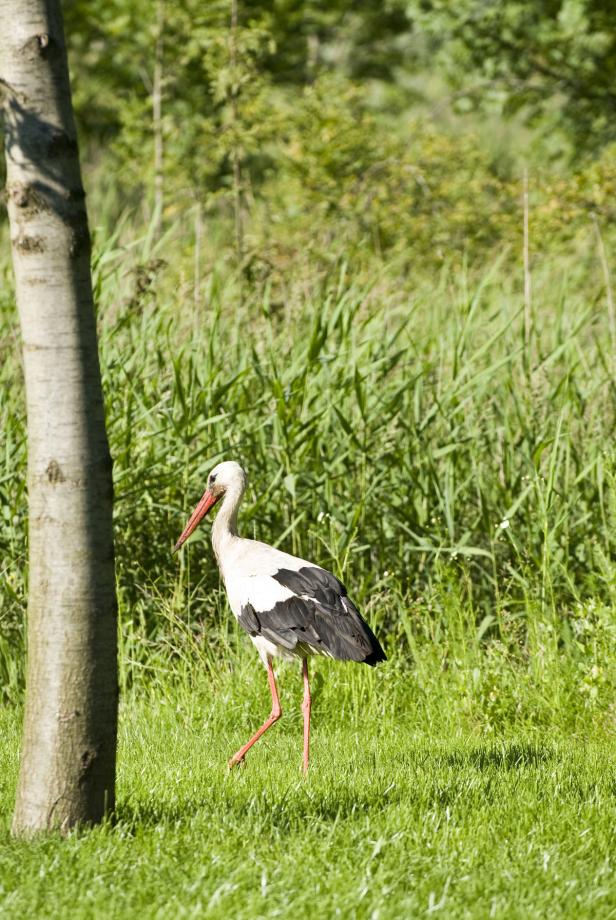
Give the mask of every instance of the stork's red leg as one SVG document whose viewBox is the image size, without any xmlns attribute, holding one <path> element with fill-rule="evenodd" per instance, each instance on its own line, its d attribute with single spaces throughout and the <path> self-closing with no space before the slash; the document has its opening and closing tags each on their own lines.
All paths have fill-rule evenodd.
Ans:
<svg viewBox="0 0 616 920">
<path fill-rule="evenodd" d="M 303 773 L 307 775 L 309 762 L 310 729 L 311 698 L 309 680 L 307 659 L 303 658 L 303 672 L 304 694 L 302 709 L 304 720 L 304 740 L 303 763 Z"/>
<path fill-rule="evenodd" d="M 268 657 L 268 680 L 272 698 L 272 711 L 268 718 L 249 741 L 229 760 L 228 765 L 230 769 L 241 762 L 247 752 L 264 733 L 269 728 L 281 717 L 282 713 L 277 690 L 271 659 Z"/>
</svg>

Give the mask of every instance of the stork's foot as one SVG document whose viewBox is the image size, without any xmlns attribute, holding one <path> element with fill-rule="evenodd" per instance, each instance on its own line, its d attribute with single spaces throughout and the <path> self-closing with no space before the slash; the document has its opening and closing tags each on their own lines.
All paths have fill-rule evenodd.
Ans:
<svg viewBox="0 0 616 920">
<path fill-rule="evenodd" d="M 238 753 L 228 760 L 228 769 L 230 770 L 236 766 L 245 766 L 245 756 L 239 756 L 238 757 Z"/>
</svg>

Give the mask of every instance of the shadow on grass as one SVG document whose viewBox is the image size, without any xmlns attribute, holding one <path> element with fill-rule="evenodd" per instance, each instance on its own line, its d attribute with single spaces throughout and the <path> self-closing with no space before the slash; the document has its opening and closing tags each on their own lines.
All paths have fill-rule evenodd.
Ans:
<svg viewBox="0 0 616 920">
<path fill-rule="evenodd" d="M 508 770 L 514 770 L 532 767 L 538 767 L 554 760 L 558 755 L 552 746 L 535 743 L 510 742 L 479 745 L 470 750 L 458 750 L 436 755 L 435 761 L 438 765 L 466 767 L 472 766 L 481 771 L 497 769 Z"/>
<path fill-rule="evenodd" d="M 153 797 L 129 799 L 119 802 L 115 825 L 124 834 L 132 835 L 156 826 L 197 821 L 218 826 L 224 813 L 226 826 L 250 826 L 264 830 L 273 829 L 283 833 L 298 830 L 307 823 L 321 822 L 328 824 L 366 814 L 375 815 L 403 801 L 421 800 L 426 792 L 430 800 L 434 795 L 433 782 L 443 768 L 458 768 L 461 775 L 471 770 L 488 773 L 538 768 L 559 759 L 558 751 L 551 746 L 528 742 L 493 743 L 445 751 L 417 749 L 398 760 L 398 770 L 404 764 L 411 787 L 399 777 L 387 786 L 387 769 L 375 772 L 369 785 L 342 780 L 326 788 L 311 788 L 310 782 L 281 782 L 279 787 L 259 789 L 231 781 L 213 784 L 211 794 L 195 795 L 172 801 L 159 800 Z M 477 794 L 487 795 L 484 787 L 471 793 L 466 786 L 469 776 L 465 776 L 462 786 L 439 791 L 439 799 L 445 794 L 456 799 Z"/>
<path fill-rule="evenodd" d="M 119 802 L 114 824 L 125 834 L 134 835 L 141 829 L 151 828 L 159 825 L 189 822 L 197 816 L 205 822 L 211 821 L 220 822 L 221 808 L 226 812 L 226 820 L 235 819 L 240 825 L 247 822 L 253 825 L 263 824 L 282 832 L 298 829 L 307 822 L 321 821 L 331 823 L 367 813 L 376 814 L 400 801 L 403 793 L 393 783 L 386 789 L 377 788 L 369 792 L 359 792 L 354 788 L 340 785 L 329 790 L 310 790 L 294 784 L 285 790 L 281 788 L 280 795 L 265 790 L 244 795 L 235 789 L 227 796 L 218 789 L 210 797 L 202 796 L 171 803 L 152 799 L 139 802 Z"/>
</svg>

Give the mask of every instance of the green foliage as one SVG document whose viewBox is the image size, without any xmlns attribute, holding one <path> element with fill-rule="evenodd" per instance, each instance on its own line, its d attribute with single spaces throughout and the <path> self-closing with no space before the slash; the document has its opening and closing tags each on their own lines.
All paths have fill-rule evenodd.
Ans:
<svg viewBox="0 0 616 920">
<path fill-rule="evenodd" d="M 560 122 L 572 134 L 575 151 L 595 149 L 615 139 L 616 90 L 616 37 L 613 27 L 614 5 L 608 0 L 551 0 L 543 4 L 528 0 L 508 0 L 502 3 L 467 0 L 453 4 L 446 0 L 410 0 L 407 7 L 409 19 L 431 39 L 437 55 L 437 67 L 442 67 L 458 91 L 458 106 L 498 104 L 507 116 L 522 108 L 534 119 L 547 115 L 551 130 Z M 468 78 L 471 71 L 480 79 L 479 87 Z"/>
<path fill-rule="evenodd" d="M 202 4 L 158 0 L 154 9 L 138 0 L 115 0 L 101 9 L 83 0 L 66 6 L 77 117 L 97 201 L 113 226 L 128 204 L 148 223 L 156 194 L 162 197 L 162 227 L 198 205 L 208 239 L 213 232 L 231 244 L 248 283 L 285 274 L 285 266 L 306 256 L 327 262 L 332 239 L 344 239 L 351 250 L 406 257 L 410 271 L 418 264 L 437 268 L 454 254 L 484 261 L 506 246 L 517 255 L 521 245 L 521 178 L 524 166 L 530 173 L 536 249 L 585 234 L 590 210 L 604 225 L 613 223 L 613 141 L 613 44 L 602 2 L 480 4 L 471 0 L 457 6 L 440 2 L 350 4 L 344 0 L 325 6 L 312 0 L 289 0 L 275 5 L 239 0 Z M 517 126 L 503 139 L 502 120 L 507 114 Z M 576 168 L 562 166 L 564 153 L 576 155 Z M 160 91 L 161 119 L 153 115 L 157 86 Z"/>
<path fill-rule="evenodd" d="M 170 214 L 198 194 L 228 187 L 231 155 L 239 146 L 243 156 L 255 155 L 276 129 L 265 94 L 269 82 L 259 65 L 272 50 L 272 40 L 256 18 L 232 30 L 230 3 L 170 3 L 160 0 L 152 16 L 152 4 L 115 0 L 102 9 L 87 2 L 69 5 L 66 27 L 71 49 L 75 105 L 82 132 L 95 157 L 100 144 L 107 148 L 106 161 L 114 176 L 114 183 L 137 203 L 144 191 L 153 186 L 155 129 L 152 112 L 156 62 L 161 68 L 163 174 Z"/>
</svg>

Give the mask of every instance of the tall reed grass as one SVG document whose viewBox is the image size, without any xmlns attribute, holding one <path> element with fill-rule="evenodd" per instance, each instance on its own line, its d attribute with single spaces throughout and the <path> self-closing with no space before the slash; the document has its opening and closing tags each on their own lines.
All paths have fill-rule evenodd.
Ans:
<svg viewBox="0 0 616 920">
<path fill-rule="evenodd" d="M 241 516 L 241 531 L 320 562 L 340 575 L 388 643 L 396 661 L 414 665 L 417 681 L 427 688 L 438 674 L 457 692 L 483 697 L 489 711 L 491 687 L 504 669 L 557 690 L 564 660 L 569 668 L 566 692 L 607 713 L 615 679 L 611 651 L 615 635 L 616 466 L 613 362 L 601 266 L 591 246 L 567 271 L 557 257 L 534 271 L 531 336 L 525 343 L 523 282 L 496 260 L 481 270 L 443 268 L 437 277 L 401 275 L 395 263 L 345 261 L 342 253 L 310 284 L 289 274 L 284 302 L 264 285 L 247 290 L 223 255 L 195 274 L 190 231 L 177 226 L 157 245 L 150 234 L 131 240 L 128 223 L 97 239 L 94 273 L 109 433 L 114 461 L 123 683 L 174 673 L 192 661 L 219 668 L 218 650 L 235 642 L 205 526 L 178 559 L 169 552 L 204 484 L 208 470 L 223 457 L 238 459 L 249 471 L 250 485 Z M 21 687 L 26 566 L 25 421 L 16 321 L 5 258 L 0 309 L 2 465 L 0 472 L 2 591 L 0 678 L 6 695 L 17 696 Z"/>
</svg>

